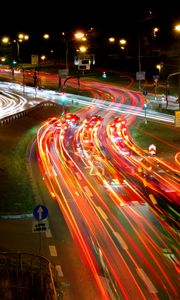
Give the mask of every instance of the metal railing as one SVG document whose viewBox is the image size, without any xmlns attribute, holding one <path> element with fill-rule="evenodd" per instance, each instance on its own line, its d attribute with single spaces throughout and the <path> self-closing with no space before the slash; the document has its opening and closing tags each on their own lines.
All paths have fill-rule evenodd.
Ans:
<svg viewBox="0 0 180 300">
<path fill-rule="evenodd" d="M 54 265 L 46 258 L 42 256 L 26 253 L 16 252 L 18 253 L 4 252 L 0 252 L 0 299 L 7 300 L 58 300 L 58 290 L 60 290 L 60 284 L 57 279 L 57 272 Z"/>
</svg>

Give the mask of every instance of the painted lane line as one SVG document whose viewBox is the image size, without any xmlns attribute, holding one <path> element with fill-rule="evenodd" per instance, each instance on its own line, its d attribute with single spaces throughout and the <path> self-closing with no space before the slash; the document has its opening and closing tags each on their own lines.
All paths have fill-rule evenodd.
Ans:
<svg viewBox="0 0 180 300">
<path fill-rule="evenodd" d="M 57 254 L 56 247 L 54 245 L 50 245 L 49 247 L 50 255 L 53 256 L 57 256 Z"/>
<path fill-rule="evenodd" d="M 84 186 L 84 189 L 86 193 L 89 197 L 92 197 L 93 196 L 89 188 L 87 187 L 89 186 Z"/>
<path fill-rule="evenodd" d="M 62 269 L 60 265 L 56 265 L 56 267 L 55 267 L 57 271 L 59 277 L 63 277 L 64 275 L 62 271 Z"/>
<path fill-rule="evenodd" d="M 150 292 L 150 293 L 154 294 L 159 292 L 157 290 L 150 279 L 147 275 L 142 268 L 138 268 L 136 269 L 139 276 L 145 284 Z"/>
<path fill-rule="evenodd" d="M 46 234 L 47 239 L 48 238 L 51 238 L 52 236 L 50 229 L 47 229 L 45 234 Z"/>
<path fill-rule="evenodd" d="M 76 175 L 79 180 L 82 180 L 82 178 L 78 172 L 75 172 Z"/>
<path fill-rule="evenodd" d="M 117 232 L 113 232 L 115 236 L 119 242 L 122 248 L 127 251 L 128 249 L 128 247 L 126 243 L 119 233 Z"/>
</svg>

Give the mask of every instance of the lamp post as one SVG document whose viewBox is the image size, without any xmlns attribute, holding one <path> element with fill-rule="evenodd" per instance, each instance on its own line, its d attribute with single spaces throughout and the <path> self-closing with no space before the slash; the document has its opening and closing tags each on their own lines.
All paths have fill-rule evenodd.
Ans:
<svg viewBox="0 0 180 300">
<path fill-rule="evenodd" d="M 178 72 L 179 71 L 178 73 L 180 74 L 180 24 L 176 24 L 178 25 L 175 25 L 174 30 L 178 35 L 178 45 L 177 49 L 178 53 L 178 62 L 179 68 Z M 178 87 L 179 91 L 178 92 L 178 96 L 179 110 L 180 108 L 180 76 L 179 74 Z"/>
<path fill-rule="evenodd" d="M 22 41 L 27 41 L 29 38 L 30 37 L 26 34 L 22 34 L 22 33 L 18 35 L 16 39 L 12 40 L 8 37 L 7 36 L 2 38 L 2 42 L 3 44 L 7 44 L 8 46 L 8 44 L 12 45 L 12 43 L 16 43 L 16 58 L 19 63 L 20 51 L 20 43 L 24 42 Z"/>
<path fill-rule="evenodd" d="M 161 63 L 156 65 L 156 67 L 159 71 L 159 80 L 161 76 L 161 72 L 163 67 L 163 62 L 161 62 Z"/>
<path fill-rule="evenodd" d="M 4 38 L 3 36 L 1 40 L 4 45 L 10 45 L 11 44 L 10 39 L 9 37 L 5 36 Z M 14 59 L 12 62 L 11 60 L 10 67 L 11 65 L 12 76 L 12 80 L 14 80 L 14 64 L 16 64 L 16 62 Z"/>
<path fill-rule="evenodd" d="M 167 76 L 166 83 L 166 109 L 168 106 L 168 96 L 169 86 L 169 82 L 170 78 L 174 76 L 179 75 L 178 87 L 179 91 L 178 90 L 178 95 L 179 111 L 180 109 L 180 40 L 179 38 L 177 48 L 178 64 L 179 65 L 178 70 L 179 68 L 178 72 L 172 73 Z M 174 31 L 178 34 L 180 34 L 180 24 L 176 24 L 178 25 L 174 26 Z"/>
<path fill-rule="evenodd" d="M 138 45 L 138 71 L 140 75 L 141 72 L 141 49 L 140 38 L 139 36 Z M 141 91 L 141 81 L 139 78 L 139 91 Z"/>
<path fill-rule="evenodd" d="M 19 63 L 20 57 L 20 43 L 24 42 L 22 41 L 27 41 L 29 39 L 29 35 L 21 33 L 19 34 L 18 35 L 17 39 L 14 40 L 15 44 L 16 42 L 17 52 L 17 60 Z"/>
<path fill-rule="evenodd" d="M 83 32 L 77 31 L 79 32 L 74 33 L 73 37 L 72 38 L 68 38 L 66 34 L 63 31 L 62 34 L 64 36 L 65 40 L 65 48 L 66 46 L 65 55 L 65 67 L 67 71 L 69 68 L 69 43 L 70 41 L 79 40 L 83 40 L 83 39 L 85 35 Z"/>
</svg>

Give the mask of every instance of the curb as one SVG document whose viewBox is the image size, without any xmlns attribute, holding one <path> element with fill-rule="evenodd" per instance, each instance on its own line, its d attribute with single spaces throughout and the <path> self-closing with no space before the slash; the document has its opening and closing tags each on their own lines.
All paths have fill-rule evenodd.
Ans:
<svg viewBox="0 0 180 300">
<path fill-rule="evenodd" d="M 33 214 L 31 212 L 30 214 L 26 214 L 16 215 L 12 215 L 0 216 L 0 220 L 3 219 L 3 220 L 12 219 L 22 219 L 29 218 L 33 218 Z"/>
</svg>

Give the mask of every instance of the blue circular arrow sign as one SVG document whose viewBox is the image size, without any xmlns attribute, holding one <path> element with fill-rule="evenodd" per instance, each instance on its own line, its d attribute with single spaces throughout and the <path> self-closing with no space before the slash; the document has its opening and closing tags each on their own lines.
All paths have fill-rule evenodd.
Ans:
<svg viewBox="0 0 180 300">
<path fill-rule="evenodd" d="M 36 220 L 37 219 L 39 221 L 43 220 L 44 219 L 48 216 L 48 209 L 43 205 L 40 204 L 34 208 L 33 213 L 33 214 Z"/>
</svg>

